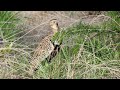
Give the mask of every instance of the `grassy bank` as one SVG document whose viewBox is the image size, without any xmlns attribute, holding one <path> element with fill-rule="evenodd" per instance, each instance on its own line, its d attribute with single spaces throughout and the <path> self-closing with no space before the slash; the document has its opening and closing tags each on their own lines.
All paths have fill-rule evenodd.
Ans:
<svg viewBox="0 0 120 90">
<path fill-rule="evenodd" d="M 38 69 L 35 73 L 32 78 L 52 78 L 52 79 L 57 78 L 61 79 L 70 78 L 76 79 L 85 78 L 119 78 L 120 76 L 120 36 L 120 24 L 119 26 L 120 20 L 120 13 L 115 11 L 110 11 L 112 12 L 107 12 L 107 17 L 109 17 L 109 21 L 104 22 L 102 25 L 96 26 L 85 25 L 81 23 L 78 24 L 65 30 L 62 30 L 53 37 L 53 40 L 56 40 L 63 43 L 62 44 L 61 49 L 57 56 L 54 58 L 50 64 L 44 61 L 44 66 L 41 62 Z M 15 40 L 19 38 L 17 34 L 21 31 L 17 29 L 15 31 L 16 25 L 16 23 L 20 21 L 14 17 L 10 18 L 10 17 L 15 15 L 11 12 L 0 12 L 0 16 L 1 16 L 0 20 L 6 22 L 13 22 L 10 24 L 1 24 L 1 37 L 8 42 L 6 45 L 1 47 L 1 54 L 2 54 L 0 58 L 1 59 L 0 78 L 14 78 L 12 77 L 20 78 L 18 77 L 25 78 L 31 78 L 28 74 L 27 76 L 27 71 L 25 68 L 30 65 L 28 64 L 29 59 L 30 61 L 32 48 L 23 45 L 19 45 Z M 6 28 L 12 28 L 9 30 Z M 3 30 L 4 27 L 6 30 Z"/>
</svg>

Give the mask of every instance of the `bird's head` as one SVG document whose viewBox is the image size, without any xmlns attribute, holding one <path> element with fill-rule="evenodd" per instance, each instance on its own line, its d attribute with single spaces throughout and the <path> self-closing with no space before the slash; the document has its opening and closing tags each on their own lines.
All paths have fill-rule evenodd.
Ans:
<svg viewBox="0 0 120 90">
<path fill-rule="evenodd" d="M 58 32 L 59 28 L 58 24 L 57 19 L 54 19 L 50 20 L 50 24 L 49 22 L 51 29 L 52 27 L 52 30 L 54 34 Z"/>
</svg>

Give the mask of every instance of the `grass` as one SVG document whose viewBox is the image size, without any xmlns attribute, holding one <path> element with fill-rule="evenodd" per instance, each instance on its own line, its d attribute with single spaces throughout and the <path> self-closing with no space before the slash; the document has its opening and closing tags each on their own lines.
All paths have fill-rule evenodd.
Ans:
<svg viewBox="0 0 120 90">
<path fill-rule="evenodd" d="M 106 15 L 108 18 L 109 16 L 109 21 L 104 22 L 102 25 L 96 26 L 85 25 L 81 23 L 79 23 L 76 25 L 72 27 L 67 28 L 66 30 L 62 30 L 54 36 L 52 40 L 57 40 L 58 42 L 62 42 L 61 50 L 55 58 L 54 57 L 52 61 L 50 64 L 45 61 L 39 65 L 38 69 L 32 77 L 31 77 L 27 74 L 27 70 L 25 68 L 29 66 L 28 60 L 29 61 L 31 57 L 30 49 L 32 52 L 32 49 L 26 46 L 22 45 L 20 45 L 16 42 L 13 42 L 18 38 L 16 34 L 20 32 L 20 30 L 13 30 L 16 26 L 16 22 L 9 24 L 0 25 L 1 26 L 1 35 L 4 39 L 9 38 L 6 42 L 10 42 L 5 46 L 0 49 L 3 54 L 4 55 L 0 57 L 2 61 L 1 64 L 0 74 L 0 78 L 11 78 L 15 77 L 26 78 L 32 78 L 36 79 L 39 78 L 50 79 L 48 78 L 57 79 L 76 79 L 89 78 L 93 79 L 108 78 L 120 78 L 120 37 L 119 39 L 120 31 L 120 25 L 119 27 L 120 20 L 119 15 L 120 17 L 120 13 L 116 11 L 108 11 Z M 19 22 L 19 20 L 16 20 L 16 17 L 12 18 L 9 17 L 14 15 L 13 14 L 12 12 L 0 12 L 0 16 L 5 18 L 4 19 L 0 19 L 1 21 L 10 22 L 15 21 Z M 11 28 L 13 29 L 9 30 L 4 31 L 3 28 Z M 14 34 L 15 36 L 8 38 Z"/>
</svg>

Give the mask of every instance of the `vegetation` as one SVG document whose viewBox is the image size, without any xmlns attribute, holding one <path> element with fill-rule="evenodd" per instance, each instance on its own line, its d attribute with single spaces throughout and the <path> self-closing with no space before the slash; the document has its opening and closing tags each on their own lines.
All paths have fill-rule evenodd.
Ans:
<svg viewBox="0 0 120 90">
<path fill-rule="evenodd" d="M 81 23 L 81 22 L 76 25 L 72 27 L 67 28 L 66 30 L 62 30 L 55 35 L 52 40 L 57 40 L 59 43 L 62 42 L 61 49 L 57 56 L 53 59 L 51 63 L 48 63 L 45 61 L 39 65 L 38 69 L 33 76 L 34 77 L 30 77 L 27 73 L 27 71 L 26 67 L 30 68 L 29 67 L 29 61 L 31 58 L 31 54 L 32 48 L 29 47 L 24 45 L 21 45 L 16 42 L 15 41 L 19 38 L 18 34 L 20 31 L 19 29 L 15 29 L 17 24 L 20 20 L 17 19 L 16 14 L 11 12 L 5 11 L 1 11 L 0 14 L 0 22 L 4 22 L 0 24 L 0 34 L 3 39 L 4 39 L 5 43 L 5 45 L 0 47 L 0 78 L 39 78 L 50 79 L 48 78 L 57 79 L 71 79 L 92 78 L 98 79 L 105 78 L 120 78 L 120 28 L 120 24 L 119 26 L 120 20 L 120 12 L 116 11 L 108 11 L 105 17 L 109 17 L 109 20 L 103 23 L 102 25 L 96 26 L 85 25 Z"/>
</svg>

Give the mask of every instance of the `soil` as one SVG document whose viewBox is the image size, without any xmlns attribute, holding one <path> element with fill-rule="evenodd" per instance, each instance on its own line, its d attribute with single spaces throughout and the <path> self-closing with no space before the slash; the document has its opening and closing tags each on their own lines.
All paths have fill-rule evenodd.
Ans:
<svg viewBox="0 0 120 90">
<path fill-rule="evenodd" d="M 20 29 L 24 31 L 22 38 L 20 40 L 21 43 L 26 45 L 30 45 L 40 42 L 42 38 L 49 34 L 51 31 L 49 27 L 48 22 L 52 19 L 57 19 L 60 27 L 61 29 L 70 27 L 71 26 L 75 24 L 76 24 L 81 21 L 82 23 L 92 25 L 101 25 L 99 24 L 103 22 L 108 19 L 106 19 L 106 17 L 102 16 L 107 12 L 101 11 L 20 11 L 18 15 L 18 19 L 19 17 L 21 21 L 21 24 L 17 26 L 20 28 Z"/>
</svg>

